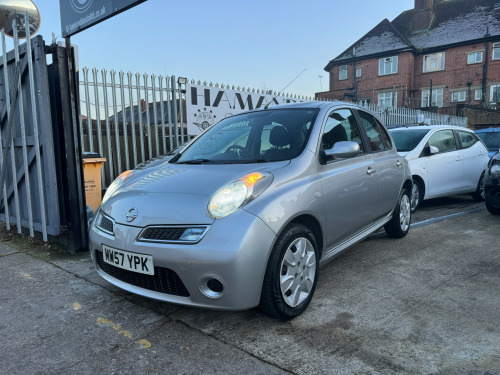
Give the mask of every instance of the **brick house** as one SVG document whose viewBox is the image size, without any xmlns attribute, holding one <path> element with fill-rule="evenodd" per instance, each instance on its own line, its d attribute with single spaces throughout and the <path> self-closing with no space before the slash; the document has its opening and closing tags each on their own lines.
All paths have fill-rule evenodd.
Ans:
<svg viewBox="0 0 500 375">
<path fill-rule="evenodd" d="M 439 113 L 456 114 L 457 104 L 478 105 L 500 109 L 500 0 L 415 0 L 415 8 L 404 12 L 391 22 L 386 18 L 341 54 L 329 62 L 325 69 L 329 74 L 329 91 L 317 93 L 316 98 L 337 99 L 348 99 L 376 104 L 389 107 L 406 106 L 413 108 L 437 107 Z"/>
</svg>

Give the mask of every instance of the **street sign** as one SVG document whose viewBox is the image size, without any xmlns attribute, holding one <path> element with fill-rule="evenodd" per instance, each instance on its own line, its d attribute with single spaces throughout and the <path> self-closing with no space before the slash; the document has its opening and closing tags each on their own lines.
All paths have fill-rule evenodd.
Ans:
<svg viewBox="0 0 500 375">
<path fill-rule="evenodd" d="M 147 0 L 59 0 L 60 4 L 61 22 L 62 37 L 68 37 L 86 29 L 94 25 L 118 14 Z"/>
</svg>

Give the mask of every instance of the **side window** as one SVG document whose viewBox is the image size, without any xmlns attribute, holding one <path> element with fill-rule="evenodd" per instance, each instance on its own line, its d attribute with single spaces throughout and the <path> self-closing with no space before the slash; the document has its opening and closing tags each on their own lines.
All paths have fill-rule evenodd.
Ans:
<svg viewBox="0 0 500 375">
<path fill-rule="evenodd" d="M 331 149 L 335 143 L 341 141 L 352 141 L 358 143 L 360 147 L 360 152 L 364 152 L 364 150 L 358 126 L 354 116 L 350 109 L 339 109 L 331 113 L 328 118 L 322 136 L 322 149 Z"/>
<path fill-rule="evenodd" d="M 477 139 L 475 135 L 471 133 L 460 130 L 456 132 L 458 133 L 462 148 L 468 148 L 475 144 L 477 141 Z"/>
<path fill-rule="evenodd" d="M 452 130 L 443 130 L 437 132 L 430 137 L 428 142 L 429 146 L 433 146 L 437 147 L 440 153 L 448 152 L 457 150 L 457 146 L 455 138 Z"/>
<path fill-rule="evenodd" d="M 377 151 L 381 151 L 393 148 L 389 137 L 378 120 L 372 115 L 366 112 L 362 111 L 357 111 L 361 119 L 362 126 L 365 131 L 369 141 L 371 150 L 376 152 Z"/>
</svg>

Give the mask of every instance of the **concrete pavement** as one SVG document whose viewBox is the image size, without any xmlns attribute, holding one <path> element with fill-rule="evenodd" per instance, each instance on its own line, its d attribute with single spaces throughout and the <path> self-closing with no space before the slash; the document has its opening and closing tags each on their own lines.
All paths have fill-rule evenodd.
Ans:
<svg viewBox="0 0 500 375">
<path fill-rule="evenodd" d="M 355 246 L 322 269 L 315 296 L 309 308 L 303 315 L 289 322 L 278 322 L 267 318 L 255 310 L 240 312 L 226 312 L 187 308 L 154 301 L 126 293 L 108 284 L 95 273 L 87 254 L 72 255 L 36 244 L 12 241 L 0 245 L 0 334 L 3 340 L 0 361 L 0 374 L 92 374 L 96 373 L 211 374 L 407 374 L 500 374 L 500 218 L 481 210 L 412 229 L 406 238 L 398 240 L 377 236 Z"/>
</svg>

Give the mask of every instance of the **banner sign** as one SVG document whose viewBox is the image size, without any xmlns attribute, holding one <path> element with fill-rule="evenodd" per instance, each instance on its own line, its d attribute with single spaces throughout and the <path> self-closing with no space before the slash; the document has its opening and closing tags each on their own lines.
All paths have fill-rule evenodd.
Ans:
<svg viewBox="0 0 500 375">
<path fill-rule="evenodd" d="M 61 22 L 62 37 L 68 37 L 86 29 L 96 24 L 120 13 L 147 0 L 59 0 L 60 4 Z"/>
<path fill-rule="evenodd" d="M 300 99 L 281 96 L 276 96 L 270 94 L 241 91 L 217 87 L 210 87 L 199 85 L 187 84 L 186 91 L 186 101 L 187 131 L 189 135 L 196 136 L 212 125 L 229 116 L 237 114 L 245 111 L 263 108 L 267 105 L 274 105 L 308 101 Z"/>
</svg>

